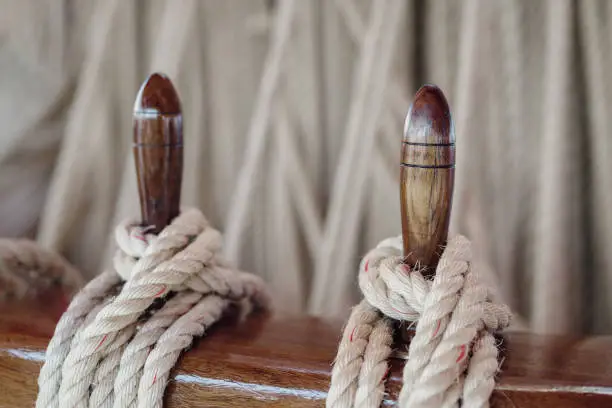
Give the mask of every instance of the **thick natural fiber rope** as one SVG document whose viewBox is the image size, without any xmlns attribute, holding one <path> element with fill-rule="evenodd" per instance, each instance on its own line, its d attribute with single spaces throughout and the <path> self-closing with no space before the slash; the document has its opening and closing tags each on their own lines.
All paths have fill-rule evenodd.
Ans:
<svg viewBox="0 0 612 408">
<path fill-rule="evenodd" d="M 362 260 L 359 273 L 359 283 L 365 299 L 354 308 L 344 332 L 332 374 L 332 381 L 327 400 L 328 408 L 379 407 L 382 403 L 392 341 L 392 320 L 416 322 L 416 332 L 411 342 L 403 374 L 403 386 L 399 396 L 399 407 L 458 407 L 460 402 L 465 407 L 486 407 L 495 384 L 494 377 L 498 370 L 498 352 L 492 332 L 508 327 L 512 314 L 507 306 L 495 303 L 488 288 L 481 283 L 476 271 L 472 269 L 470 243 L 465 237 L 459 236 L 450 241 L 442 256 L 433 280 L 428 280 L 417 270 L 411 270 L 403 262 L 400 237 L 383 241 Z"/>
<path fill-rule="evenodd" d="M 59 255 L 53 252 L 43 249 L 33 241 L 25 239 L 11 239 L 1 238 L 0 243 L 0 302 L 6 299 L 22 298 L 28 295 L 35 295 L 36 291 L 43 290 L 54 284 L 60 284 L 70 294 L 75 292 L 83 286 L 83 279 L 80 273 Z"/>
<path fill-rule="evenodd" d="M 190 209 L 185 211 L 157 236 L 147 234 L 147 229 L 130 222 L 123 223 L 116 228 L 116 240 L 119 248 L 114 260 L 114 270 L 106 272 L 90 282 L 74 299 L 59 323 L 47 350 L 46 360 L 39 377 L 38 407 L 161 407 L 164 392 L 170 372 L 182 350 L 190 345 L 194 337 L 203 335 L 205 329 L 215 323 L 231 303 L 250 307 L 268 307 L 268 297 L 261 279 L 234 269 L 218 256 L 221 246 L 219 232 L 211 228 L 200 211 Z M 116 295 L 115 290 L 122 279 L 126 282 Z"/>
</svg>

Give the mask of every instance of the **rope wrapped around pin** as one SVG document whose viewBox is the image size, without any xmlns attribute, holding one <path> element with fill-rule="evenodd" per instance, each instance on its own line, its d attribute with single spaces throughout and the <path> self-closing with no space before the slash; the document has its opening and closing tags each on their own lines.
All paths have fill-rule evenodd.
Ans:
<svg viewBox="0 0 612 408">
<path fill-rule="evenodd" d="M 394 326 L 406 331 L 406 325 L 396 325 L 397 321 L 416 324 L 414 335 L 411 339 L 403 372 L 403 385 L 398 398 L 400 408 L 487 407 L 495 384 L 495 376 L 499 370 L 498 350 L 493 333 L 510 325 L 511 313 L 507 306 L 496 302 L 492 292 L 474 267 L 470 242 L 464 236 L 457 236 L 446 244 L 454 181 L 455 140 L 449 106 L 440 89 L 426 84 L 418 92 L 407 116 L 402 151 L 400 192 L 402 216 L 402 236 L 385 240 L 363 258 L 359 268 L 359 286 L 365 298 L 353 310 L 344 331 L 332 373 L 331 384 L 327 399 L 327 408 L 379 407 L 383 401 L 389 366 L 387 361 L 392 355 Z"/>
<path fill-rule="evenodd" d="M 74 298 L 57 325 L 46 352 L 45 361 L 38 378 L 39 390 L 36 406 L 40 408 L 59 407 L 123 407 L 161 408 L 170 372 L 182 352 L 233 305 L 238 306 L 243 316 L 256 308 L 267 308 L 270 300 L 261 278 L 235 269 L 221 255 L 221 234 L 213 228 L 198 209 L 185 209 L 179 213 L 180 191 L 182 168 L 182 118 L 178 96 L 169 79 L 161 74 L 152 74 L 142 86 L 138 95 L 134 115 L 134 149 L 143 222 L 129 220 L 118 225 L 115 232 L 117 248 L 113 269 L 106 271 L 88 283 Z"/>
<path fill-rule="evenodd" d="M 77 295 L 60 321 L 47 350 L 46 360 L 39 377 L 38 407 L 103 407 L 161 407 L 164 392 L 170 372 L 182 350 L 189 347 L 194 337 L 200 337 L 208 327 L 215 323 L 232 303 L 245 307 L 247 312 L 254 307 L 268 307 L 268 298 L 263 282 L 259 277 L 236 270 L 220 257 L 221 241 L 220 233 L 211 227 L 199 211 L 191 209 L 185 211 L 158 235 L 147 234 L 147 229 L 130 222 L 121 223 L 116 229 L 117 251 L 115 258 L 115 270 L 106 272 L 92 281 Z M 117 294 L 115 289 L 122 279 L 126 281 Z"/>
<path fill-rule="evenodd" d="M 492 332 L 506 328 L 510 322 L 511 314 L 507 306 L 493 302 L 488 288 L 480 283 L 477 271 L 472 268 L 470 243 L 464 236 L 458 236 L 449 242 L 441 257 L 433 280 L 425 278 L 419 270 L 409 268 L 405 263 L 401 248 L 401 237 L 385 240 L 365 256 L 359 268 L 359 285 L 365 299 L 353 309 L 341 341 L 332 375 L 332 382 L 327 401 L 327 407 L 380 407 L 385 391 L 384 381 L 388 373 L 388 360 L 392 352 L 394 321 L 416 322 L 416 330 L 409 347 L 408 358 L 403 371 L 403 385 L 399 399 L 399 407 L 449 407 L 458 406 L 460 399 L 465 407 L 486 407 L 494 386 L 494 378 L 498 370 L 498 352 Z"/>
</svg>

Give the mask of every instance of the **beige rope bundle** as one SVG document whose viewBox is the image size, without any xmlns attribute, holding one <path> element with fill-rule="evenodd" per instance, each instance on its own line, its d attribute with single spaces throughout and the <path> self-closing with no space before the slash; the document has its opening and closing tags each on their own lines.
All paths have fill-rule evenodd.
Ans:
<svg viewBox="0 0 612 408">
<path fill-rule="evenodd" d="M 410 344 L 408 356 L 403 373 L 403 385 L 399 398 L 399 407 L 456 407 L 460 405 L 471 408 L 486 407 L 495 384 L 494 378 L 498 370 L 498 351 L 492 332 L 507 327 L 512 316 L 508 307 L 494 302 L 490 290 L 480 282 L 480 278 L 472 267 L 470 242 L 464 237 L 459 236 L 450 241 L 442 256 L 433 280 L 425 279 L 418 270 L 410 270 L 403 262 L 400 237 L 383 241 L 362 260 L 359 272 L 359 283 L 365 299 L 353 309 L 341 341 L 332 375 L 332 381 L 327 400 L 328 408 L 379 407 L 383 399 L 389 358 L 392 352 L 392 320 L 416 322 L 416 332 Z"/>
<path fill-rule="evenodd" d="M 47 350 L 45 363 L 40 372 L 37 407 L 161 407 L 164 392 L 170 373 L 182 350 L 190 345 L 194 337 L 201 336 L 205 330 L 217 321 L 231 303 L 247 307 L 267 307 L 269 299 L 262 280 L 256 276 L 233 269 L 218 255 L 221 248 L 221 237 L 219 232 L 213 229 L 199 211 L 190 209 L 183 212 L 157 236 L 147 234 L 147 229 L 130 222 L 119 225 L 116 230 L 116 240 L 119 248 L 114 260 L 114 270 L 105 272 L 93 280 L 76 296 L 59 322 Z M 160 308 L 153 303 L 160 300 L 166 301 Z"/>
</svg>

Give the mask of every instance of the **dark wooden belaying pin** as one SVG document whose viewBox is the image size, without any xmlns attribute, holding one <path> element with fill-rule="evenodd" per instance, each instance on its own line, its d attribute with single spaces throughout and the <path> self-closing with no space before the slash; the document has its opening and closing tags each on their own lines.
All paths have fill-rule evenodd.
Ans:
<svg viewBox="0 0 612 408">
<path fill-rule="evenodd" d="M 417 92 L 406 118 L 401 158 L 400 193 L 403 244 L 406 261 L 411 267 L 421 270 L 425 276 L 433 274 L 447 240 L 454 184 L 455 148 L 455 139 L 454 128 L 448 103 L 442 91 L 434 85 L 424 85 Z"/>
<path fill-rule="evenodd" d="M 139 90 L 135 103 L 133 115 L 133 150 L 136 167 L 141 210 L 142 224 L 151 227 L 151 232 L 157 234 L 179 214 L 183 164 L 183 130 L 181 106 L 177 92 L 169 79 L 164 74 L 154 73 L 148 77 Z"/>
</svg>

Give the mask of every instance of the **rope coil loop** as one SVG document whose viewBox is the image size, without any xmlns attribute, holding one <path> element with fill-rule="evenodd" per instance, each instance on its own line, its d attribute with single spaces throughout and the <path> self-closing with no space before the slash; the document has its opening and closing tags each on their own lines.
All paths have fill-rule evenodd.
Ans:
<svg viewBox="0 0 612 408">
<path fill-rule="evenodd" d="M 510 324 L 511 314 L 508 306 L 494 302 L 489 288 L 485 286 L 472 266 L 471 244 L 464 236 L 458 236 L 449 242 L 442 255 L 433 280 L 426 279 L 418 269 L 411 269 L 403 262 L 401 237 L 384 240 L 364 257 L 359 268 L 359 285 L 365 299 L 353 309 L 340 344 L 332 375 L 332 381 L 327 400 L 327 408 L 380 407 L 384 396 L 384 383 L 389 370 L 387 360 L 392 354 L 392 320 L 416 322 L 416 332 L 410 343 L 408 356 L 403 373 L 403 383 L 398 402 L 401 408 L 476 407 L 486 407 L 495 384 L 495 376 L 499 369 L 497 347 L 492 333 L 505 328 Z"/>
<path fill-rule="evenodd" d="M 29 295 L 34 296 L 39 292 L 43 291 L 54 285 L 59 285 L 69 294 L 75 294 L 83 285 L 83 279 L 80 273 L 61 256 L 39 246 L 36 242 L 26 239 L 12 239 L 0 238 L 0 303 L 7 300 L 24 298 Z"/>
<path fill-rule="evenodd" d="M 205 330 L 219 320 L 225 310 L 232 304 L 245 305 L 249 308 L 268 308 L 269 298 L 262 281 L 259 277 L 237 270 L 221 257 L 221 234 L 211 227 L 201 212 L 193 209 L 186 209 L 157 236 L 149 233 L 149 229 L 128 221 L 119 224 L 115 233 L 118 249 L 114 259 L 114 270 L 105 272 L 91 282 L 75 297 L 58 324 L 47 350 L 45 362 L 39 377 L 38 407 L 161 407 L 169 375 L 181 352 L 190 345 L 194 337 L 202 336 Z M 116 289 L 121 281 L 125 281 L 117 294 Z"/>
</svg>

